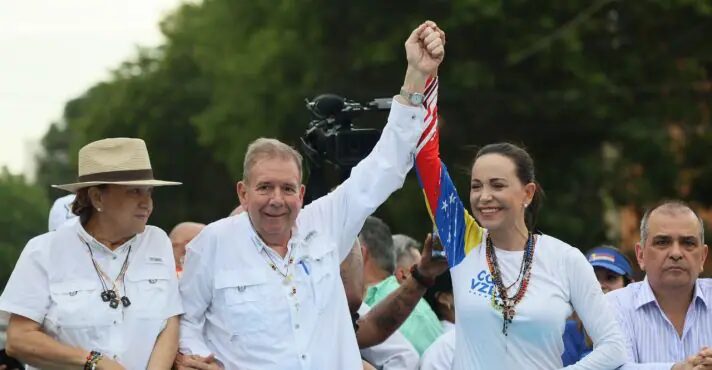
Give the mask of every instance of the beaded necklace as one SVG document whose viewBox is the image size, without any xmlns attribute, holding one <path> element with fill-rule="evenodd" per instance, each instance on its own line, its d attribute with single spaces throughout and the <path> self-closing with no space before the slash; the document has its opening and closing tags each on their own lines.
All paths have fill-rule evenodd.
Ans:
<svg viewBox="0 0 712 370">
<path fill-rule="evenodd" d="M 516 313 L 515 307 L 523 298 L 526 292 L 531 274 L 531 269 L 533 261 L 534 249 L 535 244 L 533 235 L 529 233 L 519 274 L 516 280 L 509 287 L 505 287 L 492 241 L 488 234 L 486 241 L 486 258 L 489 269 L 497 289 L 491 293 L 491 306 L 496 310 L 502 312 L 503 318 L 503 326 L 502 331 L 505 336 L 508 335 L 507 330 L 513 319 Z M 516 293 L 512 298 L 508 294 L 508 289 L 515 285 L 521 278 L 521 281 Z M 499 294 L 499 300 L 496 298 Z"/>
</svg>

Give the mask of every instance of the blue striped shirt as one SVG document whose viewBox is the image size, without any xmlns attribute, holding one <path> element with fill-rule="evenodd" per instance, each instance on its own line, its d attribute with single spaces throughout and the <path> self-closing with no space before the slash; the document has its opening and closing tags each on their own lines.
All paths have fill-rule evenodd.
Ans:
<svg viewBox="0 0 712 370">
<path fill-rule="evenodd" d="M 681 338 L 673 325 L 659 307 L 647 278 L 643 281 L 631 284 L 626 287 L 606 294 L 618 320 L 627 342 L 628 362 L 619 369 L 661 369 L 669 370 L 674 364 L 698 353 L 702 347 L 712 345 L 712 298 L 712 279 L 698 279 L 695 285 L 695 292 L 686 315 Z"/>
</svg>

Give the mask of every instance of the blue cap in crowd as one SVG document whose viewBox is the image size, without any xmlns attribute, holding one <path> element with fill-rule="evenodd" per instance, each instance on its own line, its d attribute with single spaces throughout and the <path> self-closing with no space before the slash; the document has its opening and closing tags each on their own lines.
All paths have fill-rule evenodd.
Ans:
<svg viewBox="0 0 712 370">
<path fill-rule="evenodd" d="M 620 275 L 626 276 L 631 280 L 633 276 L 633 270 L 629 261 L 622 252 L 615 248 L 607 246 L 601 246 L 589 250 L 586 255 L 589 262 L 592 266 L 604 268 L 614 272 Z"/>
</svg>

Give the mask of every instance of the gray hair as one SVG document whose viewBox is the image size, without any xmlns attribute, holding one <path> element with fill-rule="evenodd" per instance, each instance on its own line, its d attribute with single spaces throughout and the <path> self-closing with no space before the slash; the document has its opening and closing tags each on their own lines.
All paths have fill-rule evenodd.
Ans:
<svg viewBox="0 0 712 370">
<path fill-rule="evenodd" d="M 397 234 L 392 237 L 396 258 L 396 264 L 402 267 L 406 260 L 407 259 L 412 260 L 413 250 L 420 251 L 422 247 L 422 245 L 412 237 L 402 234 Z"/>
<path fill-rule="evenodd" d="M 704 222 L 696 212 L 685 202 L 678 200 L 666 200 L 656 204 L 645 211 L 640 224 L 640 242 L 641 246 L 644 246 L 649 233 L 649 219 L 654 210 L 658 210 L 661 212 L 671 213 L 684 211 L 686 210 L 694 214 L 698 221 L 700 232 L 700 242 L 704 245 Z"/>
<path fill-rule="evenodd" d="M 288 160 L 294 160 L 299 172 L 299 181 L 302 182 L 302 157 L 300 153 L 290 146 L 276 139 L 270 138 L 258 138 L 249 145 L 246 152 L 243 165 L 243 181 L 248 182 L 250 171 L 257 161 L 264 158 L 272 159 L 277 158 Z"/>
<path fill-rule="evenodd" d="M 380 219 L 370 215 L 366 220 L 361 230 L 359 237 L 362 243 L 367 249 L 369 254 L 377 266 L 389 274 L 393 274 L 395 270 L 395 265 L 396 259 L 392 236 L 390 229 L 387 224 Z"/>
</svg>

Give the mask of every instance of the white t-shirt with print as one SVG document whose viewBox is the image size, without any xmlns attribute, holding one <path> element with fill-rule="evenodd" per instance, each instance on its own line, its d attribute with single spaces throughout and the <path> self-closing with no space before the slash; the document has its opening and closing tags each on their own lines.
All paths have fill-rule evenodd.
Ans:
<svg viewBox="0 0 712 370">
<path fill-rule="evenodd" d="M 491 299 L 495 286 L 486 261 L 485 236 L 480 244 L 472 249 L 462 261 L 451 269 L 457 319 L 455 360 L 453 369 L 462 370 L 557 369 L 562 367 L 561 356 L 563 349 L 562 337 L 566 319 L 573 311 L 572 303 L 595 342 L 606 341 L 621 343 L 621 333 L 604 297 L 590 265 L 580 251 L 559 240 L 547 235 L 539 235 L 536 242 L 530 280 L 525 296 L 515 308 L 516 314 L 506 336 L 502 332 L 503 320 L 501 312 L 492 308 Z M 519 273 L 524 251 L 510 251 L 495 249 L 504 285 L 508 286 L 516 280 Z M 611 360 L 621 356 L 617 353 L 608 353 L 596 352 L 568 369 L 606 369 Z M 509 297 L 513 296 L 519 286 L 518 282 L 509 290 Z M 601 347 L 616 351 L 617 347 Z"/>
</svg>

